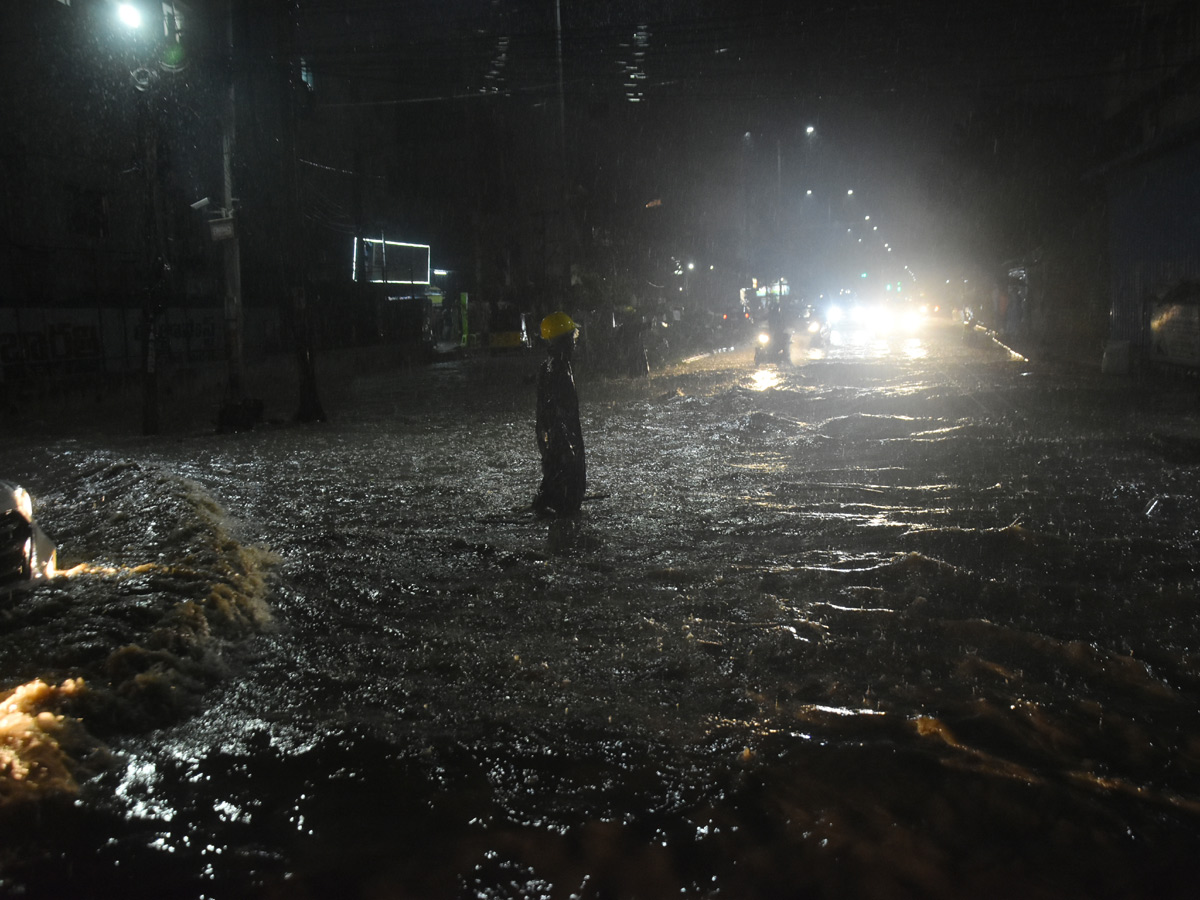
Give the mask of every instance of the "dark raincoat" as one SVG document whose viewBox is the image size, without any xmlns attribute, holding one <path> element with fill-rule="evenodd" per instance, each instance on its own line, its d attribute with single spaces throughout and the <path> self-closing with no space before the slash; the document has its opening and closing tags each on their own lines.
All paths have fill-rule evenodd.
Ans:
<svg viewBox="0 0 1200 900">
<path fill-rule="evenodd" d="M 541 367 L 538 379 L 536 421 L 536 440 L 541 458 L 543 479 L 533 505 L 538 511 L 569 515 L 579 511 L 583 498 L 586 484 L 586 467 L 578 401 L 570 359 L 574 343 L 573 334 L 552 342 L 548 357 Z"/>
</svg>

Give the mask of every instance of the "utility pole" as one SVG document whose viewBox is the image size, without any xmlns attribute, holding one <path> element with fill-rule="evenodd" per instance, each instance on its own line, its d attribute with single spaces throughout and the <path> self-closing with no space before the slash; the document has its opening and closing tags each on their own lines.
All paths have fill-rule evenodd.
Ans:
<svg viewBox="0 0 1200 900">
<path fill-rule="evenodd" d="M 150 79 L 140 82 L 134 74 L 137 93 L 139 136 L 146 195 L 145 213 L 148 238 L 147 282 L 144 288 L 142 317 L 143 345 L 142 349 L 143 391 L 142 430 L 145 435 L 156 435 L 160 429 L 158 378 L 158 318 L 164 279 L 168 274 L 161 199 L 158 152 L 159 135 L 157 110 Z"/>
<path fill-rule="evenodd" d="M 236 82 L 234 60 L 234 0 L 226 0 L 227 85 L 222 116 L 223 215 L 231 224 L 230 233 L 223 240 L 225 295 L 224 311 L 228 375 L 226 394 L 218 419 L 218 432 L 228 432 L 252 428 L 258 416 L 244 394 L 243 319 L 240 264 L 239 225 L 236 214 L 233 180 L 233 159 L 236 135 Z"/>
<path fill-rule="evenodd" d="M 561 0 L 555 0 L 556 34 L 556 51 L 558 86 L 558 116 L 559 160 L 560 244 L 559 263 L 562 268 L 561 298 L 560 303 L 565 302 L 571 282 L 571 230 L 568 217 L 568 174 L 565 129 L 565 97 L 563 67 L 562 42 Z"/>
<path fill-rule="evenodd" d="M 783 204 L 782 177 L 782 158 L 781 139 L 777 138 L 777 184 L 775 210 L 776 224 L 778 225 L 781 208 Z"/>
<path fill-rule="evenodd" d="M 285 63 L 281 74 L 282 126 L 284 134 L 284 160 L 287 191 L 286 222 L 283 229 L 285 237 L 283 283 L 290 286 L 290 314 L 299 380 L 299 396 L 295 419 L 300 422 L 324 421 L 326 416 L 320 401 L 317 386 L 308 290 L 309 256 L 302 244 L 303 229 L 299 226 L 301 215 L 301 192 L 296 150 L 297 140 L 297 111 L 294 92 L 308 90 L 303 83 L 295 50 L 294 27 L 287 0 L 277 3 L 284 32 L 280 37 Z"/>
</svg>

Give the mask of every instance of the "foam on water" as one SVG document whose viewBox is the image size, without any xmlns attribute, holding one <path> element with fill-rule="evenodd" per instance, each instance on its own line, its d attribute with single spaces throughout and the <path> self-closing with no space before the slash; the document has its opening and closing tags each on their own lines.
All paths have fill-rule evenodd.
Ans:
<svg viewBox="0 0 1200 900">
<path fill-rule="evenodd" d="M 152 465 L 97 452 L 61 472 L 59 482 L 38 495 L 38 517 L 58 541 L 63 571 L 51 582 L 11 596 L 0 612 L 0 678 L 10 686 L 2 699 L 0 803 L 78 790 L 76 775 L 101 764 L 106 736 L 167 724 L 197 707 L 207 687 L 222 678 L 226 670 L 225 649 L 270 624 L 269 578 L 278 559 L 266 548 L 241 543 L 234 535 L 236 524 L 200 485 Z"/>
</svg>

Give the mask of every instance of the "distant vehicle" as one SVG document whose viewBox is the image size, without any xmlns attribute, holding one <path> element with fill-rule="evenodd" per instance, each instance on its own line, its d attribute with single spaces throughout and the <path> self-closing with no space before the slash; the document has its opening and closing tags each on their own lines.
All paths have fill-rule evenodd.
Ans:
<svg viewBox="0 0 1200 900">
<path fill-rule="evenodd" d="M 732 348 L 745 341 L 747 337 L 754 327 L 754 323 L 748 311 L 739 306 L 720 311 L 714 315 L 712 330 L 712 343 L 719 348 Z"/>
<path fill-rule="evenodd" d="M 501 305 L 494 317 L 487 338 L 487 348 L 494 353 L 513 350 L 518 351 L 531 349 L 532 345 L 528 332 L 524 313 L 510 306 Z"/>
<path fill-rule="evenodd" d="M 754 358 L 755 364 L 776 361 L 791 362 L 790 350 L 792 335 L 789 327 L 797 322 L 794 308 L 779 302 L 764 303 L 759 322 L 761 330 L 757 337 Z"/>
<path fill-rule="evenodd" d="M 754 356 L 755 365 L 772 362 L 790 362 L 790 355 L 791 333 L 782 327 L 764 329 L 758 336 Z"/>
<path fill-rule="evenodd" d="M 800 332 L 809 342 L 810 346 L 821 346 L 828 342 L 831 332 L 831 324 L 828 316 L 815 306 L 810 304 L 804 307 L 800 320 Z"/>
<path fill-rule="evenodd" d="M 852 299 L 846 306 L 836 302 L 827 307 L 825 315 L 831 328 L 844 334 L 858 332 L 880 334 L 911 334 L 920 330 L 924 321 L 929 317 L 928 308 L 906 300 L 898 300 L 870 303 Z"/>
<path fill-rule="evenodd" d="M 0 481 L 0 590 L 10 590 L 53 577 L 57 566 L 57 548 L 33 519 L 32 497 L 23 488 L 10 482 Z"/>
</svg>

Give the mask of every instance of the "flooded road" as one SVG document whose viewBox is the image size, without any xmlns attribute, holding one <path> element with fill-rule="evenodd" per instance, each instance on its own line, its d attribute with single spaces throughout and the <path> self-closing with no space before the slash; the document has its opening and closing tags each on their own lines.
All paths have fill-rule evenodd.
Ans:
<svg viewBox="0 0 1200 900">
<path fill-rule="evenodd" d="M 1193 897 L 1200 866 L 1200 708 L 1196 477 L 1200 448 L 1194 388 L 1167 390 L 1021 359 L 990 342 L 964 343 L 957 329 L 933 323 L 917 334 L 845 333 L 820 350 L 794 345 L 792 363 L 755 368 L 748 350 L 693 359 L 641 382 L 577 373 L 592 495 L 577 521 L 542 521 L 525 512 L 538 480 L 532 425 L 535 358 L 464 360 L 358 377 L 349 396 L 325 399 L 334 421 L 224 437 L 198 431 L 157 439 L 6 439 L 0 449 L 4 475 L 27 485 L 71 575 L 9 601 L 0 651 L 5 689 L 2 887 L 23 896 L 554 898 L 711 897 Z"/>
</svg>

